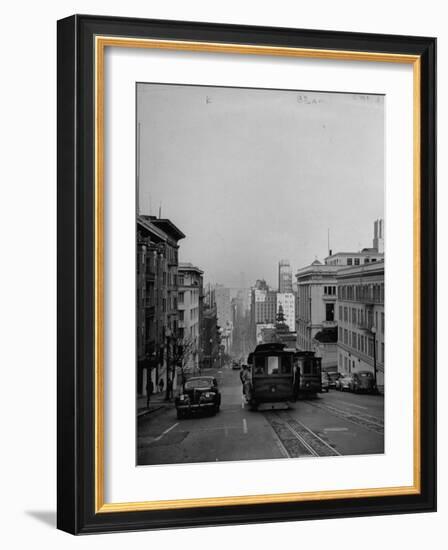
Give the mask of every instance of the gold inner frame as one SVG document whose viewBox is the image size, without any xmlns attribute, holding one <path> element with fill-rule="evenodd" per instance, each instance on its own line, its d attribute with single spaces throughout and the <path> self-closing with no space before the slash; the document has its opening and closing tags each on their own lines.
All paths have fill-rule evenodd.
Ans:
<svg viewBox="0 0 448 550">
<path fill-rule="evenodd" d="M 420 455 L 421 437 L 420 412 L 420 316 L 421 306 L 420 301 L 421 253 L 420 177 L 421 153 L 420 138 L 421 108 L 420 92 L 421 84 L 421 65 L 420 56 L 395 54 L 283 47 L 258 46 L 247 44 L 233 44 L 184 41 L 128 38 L 109 36 L 96 36 L 94 45 L 95 65 L 95 359 L 95 504 L 95 513 L 172 509 L 268 503 L 292 502 L 419 494 L 421 490 L 421 459 Z M 226 53 L 294 57 L 320 59 L 402 63 L 413 64 L 413 259 L 413 296 L 414 300 L 413 351 L 413 456 L 414 460 L 413 484 L 409 486 L 270 494 L 134 502 L 108 503 L 104 502 L 104 85 L 104 56 L 106 47 L 142 48 L 215 53 Z"/>
</svg>

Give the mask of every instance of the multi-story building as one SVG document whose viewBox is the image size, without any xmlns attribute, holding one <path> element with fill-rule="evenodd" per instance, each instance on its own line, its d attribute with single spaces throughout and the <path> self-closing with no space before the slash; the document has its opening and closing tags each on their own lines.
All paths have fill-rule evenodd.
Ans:
<svg viewBox="0 0 448 550">
<path fill-rule="evenodd" d="M 214 288 L 214 301 L 216 305 L 217 316 L 218 324 L 221 330 L 222 345 L 223 343 L 225 353 L 229 353 L 232 345 L 232 336 L 233 330 L 232 317 L 230 293 L 230 289 L 217 283 Z"/>
<path fill-rule="evenodd" d="M 383 222 L 380 218 L 374 222 L 373 248 L 365 248 L 358 252 L 339 252 L 335 254 L 330 253 L 323 264 L 316 259 L 311 265 L 301 269 L 296 273 L 297 283 L 297 312 L 296 317 L 297 339 L 297 346 L 301 349 L 313 351 L 322 358 L 322 367 L 328 371 L 339 369 L 338 341 L 340 333 L 337 329 L 339 319 L 336 312 L 338 277 L 339 272 L 347 270 L 373 266 L 384 261 L 384 229 Z"/>
<path fill-rule="evenodd" d="M 195 371 L 199 369 L 199 358 L 201 346 L 200 336 L 201 318 L 202 309 L 201 304 L 203 296 L 203 271 L 197 267 L 190 263 L 180 263 L 178 267 L 178 310 L 179 314 L 178 327 L 178 334 L 182 347 L 182 356 L 180 360 L 185 371 Z"/>
<path fill-rule="evenodd" d="M 293 293 L 292 284 L 292 272 L 289 261 L 284 259 L 279 261 L 278 270 L 278 289 L 280 293 Z"/>
<path fill-rule="evenodd" d="M 365 248 L 358 252 L 339 252 L 335 254 L 330 254 L 324 261 L 326 265 L 338 266 L 338 267 L 363 265 L 380 261 L 384 258 L 384 252 L 379 252 L 377 248 Z"/>
<path fill-rule="evenodd" d="M 170 364 L 178 331 L 177 289 L 178 243 L 185 236 L 169 219 L 160 219 L 153 216 L 137 216 L 137 249 L 136 253 L 137 273 L 136 314 L 137 320 L 137 390 L 139 394 L 146 394 L 146 378 L 151 375 L 155 392 L 158 387 L 158 380 L 163 379 L 165 388 L 168 375 L 176 383 L 174 370 Z"/>
<path fill-rule="evenodd" d="M 334 330 L 337 324 L 335 317 L 335 307 L 337 296 L 336 290 L 337 286 L 336 275 L 338 269 L 337 266 L 323 264 L 316 259 L 312 264 L 301 269 L 296 274 L 298 294 L 297 300 L 298 304 L 298 310 L 296 315 L 297 347 L 302 350 L 313 351 L 322 358 L 322 362 L 324 370 L 335 370 L 337 362 L 336 349 L 336 334 Z"/>
<path fill-rule="evenodd" d="M 261 341 L 262 329 L 271 328 L 275 325 L 277 310 L 277 292 L 270 289 L 265 280 L 261 279 L 256 281 L 256 283 L 251 290 L 251 310 L 250 321 L 251 343 L 252 346 Z"/>
<path fill-rule="evenodd" d="M 220 334 L 218 330 L 217 312 L 215 304 L 211 305 L 209 301 L 204 301 L 203 313 L 201 321 L 201 332 L 200 343 L 201 341 L 200 366 L 201 369 L 211 368 L 216 365 L 219 357 L 220 339 Z M 206 298 L 211 299 L 210 292 L 209 292 Z"/>
<path fill-rule="evenodd" d="M 337 274 L 338 292 L 337 310 L 338 326 L 338 371 L 344 373 L 351 373 L 362 370 L 366 370 L 377 373 L 377 384 L 380 389 L 384 387 L 384 367 L 385 357 L 384 340 L 385 328 L 384 305 L 384 261 L 366 265 L 340 269 Z"/>
<path fill-rule="evenodd" d="M 296 320 L 295 311 L 295 295 L 291 292 L 279 292 L 276 296 L 276 315 L 282 307 L 285 322 L 288 327 L 290 332 L 295 332 L 295 318 Z"/>
</svg>

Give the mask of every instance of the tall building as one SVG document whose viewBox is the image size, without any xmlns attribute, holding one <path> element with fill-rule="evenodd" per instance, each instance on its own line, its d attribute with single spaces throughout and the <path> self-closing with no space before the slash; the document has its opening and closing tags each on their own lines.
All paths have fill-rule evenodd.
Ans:
<svg viewBox="0 0 448 550">
<path fill-rule="evenodd" d="M 137 354 L 137 390 L 139 394 L 145 394 L 147 377 L 151 375 L 155 391 L 158 386 L 157 382 L 162 378 L 165 384 L 167 375 L 174 378 L 175 372 L 168 372 L 172 367 L 169 363 L 169 359 L 172 355 L 178 333 L 177 288 L 178 242 L 186 236 L 169 220 L 156 218 L 152 216 L 138 216 L 136 227 L 137 235 L 136 270 Z"/>
<path fill-rule="evenodd" d="M 295 332 L 296 328 L 295 326 L 296 322 L 295 305 L 295 295 L 291 292 L 287 293 L 287 292 L 282 293 L 280 292 L 276 294 L 276 314 L 278 314 L 281 307 L 283 312 L 285 323 L 288 327 L 290 332 Z"/>
<path fill-rule="evenodd" d="M 219 357 L 220 335 L 218 331 L 216 305 L 209 305 L 209 301 L 204 301 L 204 305 L 201 323 L 201 335 L 200 339 L 201 343 L 200 354 L 200 368 L 202 369 L 211 368 L 216 365 Z"/>
<path fill-rule="evenodd" d="M 200 337 L 201 317 L 201 304 L 203 296 L 203 271 L 197 267 L 190 263 L 180 263 L 178 269 L 178 292 L 179 330 L 178 328 L 179 339 L 182 343 L 182 358 L 183 366 L 186 371 L 195 371 L 199 369 L 199 360 L 201 345 Z"/>
<path fill-rule="evenodd" d="M 292 284 L 292 272 L 289 261 L 284 259 L 279 261 L 278 268 L 278 291 L 281 293 L 293 293 Z"/>
<path fill-rule="evenodd" d="M 385 327 L 384 304 L 384 261 L 371 264 L 340 269 L 337 274 L 338 294 L 337 308 L 338 330 L 338 370 L 342 373 L 351 373 L 362 370 L 377 371 L 377 385 L 381 390 L 384 386 L 384 370 L 385 354 L 384 341 Z"/>
<path fill-rule="evenodd" d="M 380 253 L 384 253 L 384 219 L 379 219 L 374 222 L 374 232 L 373 247 Z"/>
<path fill-rule="evenodd" d="M 232 345 L 233 326 L 232 321 L 231 301 L 230 296 L 230 289 L 217 283 L 214 288 L 214 303 L 216 304 L 217 318 L 218 324 L 221 329 L 221 338 L 225 353 L 229 353 Z"/>
</svg>

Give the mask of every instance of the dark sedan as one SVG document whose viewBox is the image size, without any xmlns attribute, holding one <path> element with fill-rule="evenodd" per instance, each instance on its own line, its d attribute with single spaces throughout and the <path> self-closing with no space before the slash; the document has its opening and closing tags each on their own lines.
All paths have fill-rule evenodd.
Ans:
<svg viewBox="0 0 448 550">
<path fill-rule="evenodd" d="M 373 373 L 369 371 L 359 371 L 353 374 L 353 391 L 356 392 L 374 393 L 376 389 L 375 384 Z"/>
<path fill-rule="evenodd" d="M 177 416 L 179 419 L 191 414 L 201 412 L 207 412 L 215 414 L 219 411 L 221 400 L 221 395 L 219 391 L 217 381 L 214 377 L 208 376 L 192 377 L 185 383 L 180 393 L 176 398 L 175 403 L 177 411 Z"/>
</svg>

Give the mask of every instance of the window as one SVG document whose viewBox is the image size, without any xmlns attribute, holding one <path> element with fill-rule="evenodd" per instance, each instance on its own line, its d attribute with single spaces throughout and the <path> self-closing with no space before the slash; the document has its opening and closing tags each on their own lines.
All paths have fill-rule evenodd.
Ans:
<svg viewBox="0 0 448 550">
<path fill-rule="evenodd" d="M 334 321 L 334 304 L 332 303 L 328 304 L 326 304 L 326 321 Z"/>
<path fill-rule="evenodd" d="M 339 332 L 338 336 L 338 340 L 342 342 L 343 337 L 342 336 L 342 329 L 343 328 L 339 327 L 338 332 Z"/>
<path fill-rule="evenodd" d="M 353 259 L 351 258 L 347 258 L 347 265 L 351 265 L 349 266 L 353 265 Z"/>
<path fill-rule="evenodd" d="M 355 258 L 354 261 L 354 265 L 360 265 L 360 260 L 359 258 Z"/>
<path fill-rule="evenodd" d="M 355 324 L 356 322 L 356 309 L 354 308 L 352 308 L 352 323 Z"/>
<path fill-rule="evenodd" d="M 184 275 L 178 275 L 178 282 L 179 286 L 183 286 L 184 284 Z"/>
<path fill-rule="evenodd" d="M 342 313 L 342 306 L 339 306 L 339 319 L 341 322 L 343 318 Z"/>
<path fill-rule="evenodd" d="M 365 258 L 364 263 L 367 264 L 369 263 L 369 258 Z"/>
<path fill-rule="evenodd" d="M 184 320 L 184 310 L 180 310 L 179 313 L 179 320 L 182 321 Z"/>
<path fill-rule="evenodd" d="M 178 302 L 179 304 L 183 304 L 184 302 L 184 292 L 179 292 L 178 295 Z"/>
<path fill-rule="evenodd" d="M 381 333 L 384 334 L 385 322 L 385 320 L 384 313 L 381 313 Z"/>
</svg>

